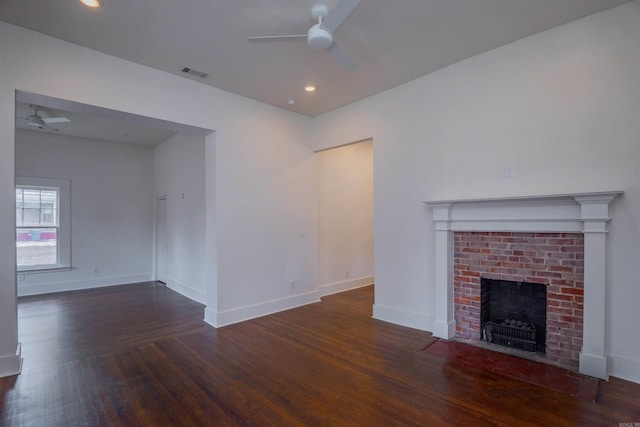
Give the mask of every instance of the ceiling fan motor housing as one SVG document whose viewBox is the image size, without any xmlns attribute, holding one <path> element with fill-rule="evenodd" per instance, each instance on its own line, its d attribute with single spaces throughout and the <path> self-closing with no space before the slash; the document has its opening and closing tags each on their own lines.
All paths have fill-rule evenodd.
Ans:
<svg viewBox="0 0 640 427">
<path fill-rule="evenodd" d="M 33 114 L 27 117 L 27 123 L 32 126 L 40 128 L 42 128 L 45 124 L 44 120 L 38 115 L 37 116 L 37 111 L 36 114 Z"/>
<path fill-rule="evenodd" d="M 333 38 L 331 34 L 327 31 L 321 28 L 319 23 L 309 29 L 307 42 L 310 47 L 317 50 L 325 50 L 329 48 L 333 43 Z"/>
</svg>

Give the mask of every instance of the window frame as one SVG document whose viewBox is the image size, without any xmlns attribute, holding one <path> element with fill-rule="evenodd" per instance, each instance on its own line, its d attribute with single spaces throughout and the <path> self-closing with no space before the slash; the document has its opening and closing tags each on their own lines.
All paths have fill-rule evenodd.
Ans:
<svg viewBox="0 0 640 427">
<path fill-rule="evenodd" d="M 67 271 L 71 269 L 71 244 L 70 221 L 70 181 L 65 179 L 26 177 L 21 177 L 17 176 L 15 179 L 15 188 L 32 188 L 44 190 L 49 189 L 56 189 L 58 192 L 58 211 L 57 209 L 58 222 L 57 226 L 51 226 L 19 227 L 16 219 L 16 231 L 20 228 L 57 228 L 56 238 L 57 244 L 57 260 L 56 264 L 25 266 L 18 267 L 16 258 L 16 269 L 19 274 L 23 274 L 58 271 Z M 14 195 L 14 205 L 17 202 Z"/>
</svg>

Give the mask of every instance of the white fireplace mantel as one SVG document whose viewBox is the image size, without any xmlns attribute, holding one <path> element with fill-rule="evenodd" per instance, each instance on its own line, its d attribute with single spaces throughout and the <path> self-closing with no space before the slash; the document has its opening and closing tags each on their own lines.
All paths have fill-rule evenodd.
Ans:
<svg viewBox="0 0 640 427">
<path fill-rule="evenodd" d="M 433 211 L 435 250 L 435 319 L 433 329 L 434 336 L 449 339 L 455 336 L 453 285 L 453 232 L 458 231 L 497 232 L 567 232 L 584 234 L 584 318 L 583 345 L 579 362 L 579 369 L 581 373 L 604 379 L 608 377 L 605 346 L 606 292 L 606 225 L 609 220 L 609 204 L 623 191 L 610 191 L 572 194 L 476 199 L 429 201 L 425 202 Z"/>
</svg>

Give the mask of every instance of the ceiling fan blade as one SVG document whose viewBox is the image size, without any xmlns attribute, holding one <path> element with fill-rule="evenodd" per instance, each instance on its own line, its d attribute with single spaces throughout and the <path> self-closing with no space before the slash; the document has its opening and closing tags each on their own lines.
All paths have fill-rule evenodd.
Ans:
<svg viewBox="0 0 640 427">
<path fill-rule="evenodd" d="M 307 37 L 307 33 L 302 35 L 290 35 L 272 36 L 250 37 L 247 39 L 251 42 L 264 42 L 283 41 L 287 41 L 306 40 L 308 36 Z"/>
<path fill-rule="evenodd" d="M 51 118 L 42 118 L 42 119 L 46 124 L 57 123 L 62 123 L 71 122 L 71 120 L 69 118 L 65 117 L 55 117 Z"/>
<path fill-rule="evenodd" d="M 348 70 L 354 70 L 359 66 L 355 58 L 348 52 L 338 45 L 334 43 L 327 51 L 332 58 L 339 62 L 342 66 Z"/>
<path fill-rule="evenodd" d="M 334 43 L 326 50 L 330 55 L 346 69 L 351 70 L 357 68 L 357 64 L 352 54 L 345 50 L 335 43 Z"/>
<path fill-rule="evenodd" d="M 320 27 L 325 30 L 332 34 L 337 30 L 353 11 L 357 6 L 361 0 L 341 0 L 336 6 L 329 14 L 326 18 L 322 23 Z"/>
</svg>

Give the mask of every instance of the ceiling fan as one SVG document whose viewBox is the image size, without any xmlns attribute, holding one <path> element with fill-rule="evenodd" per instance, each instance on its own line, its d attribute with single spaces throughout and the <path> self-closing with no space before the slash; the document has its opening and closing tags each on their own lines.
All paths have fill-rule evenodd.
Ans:
<svg viewBox="0 0 640 427">
<path fill-rule="evenodd" d="M 63 123 L 72 121 L 66 117 L 48 117 L 44 118 L 38 114 L 38 111 L 43 109 L 41 107 L 34 105 L 29 106 L 34 110 L 33 114 L 32 114 L 25 118 L 20 118 L 26 121 L 28 125 L 41 129 L 49 128 L 56 131 L 58 130 L 48 125 L 55 123 Z"/>
<path fill-rule="evenodd" d="M 317 3 L 312 6 L 310 11 L 312 19 L 317 23 L 309 29 L 307 34 L 293 35 L 285 35 L 254 37 L 249 37 L 248 40 L 252 42 L 277 41 L 302 40 L 306 40 L 308 45 L 313 49 L 326 51 L 343 66 L 348 69 L 354 69 L 357 65 L 355 59 L 350 53 L 339 46 L 333 39 L 333 34 L 343 23 L 360 2 L 362 0 L 341 0 L 331 11 L 325 3 Z"/>
</svg>

